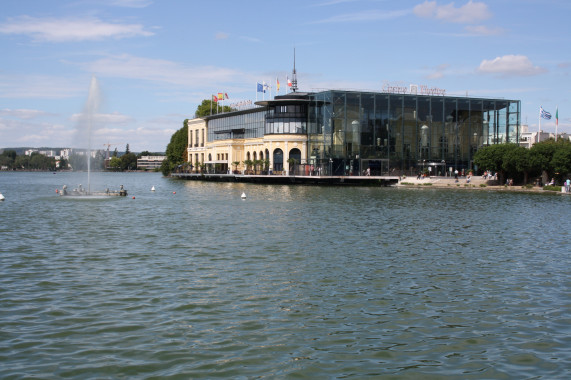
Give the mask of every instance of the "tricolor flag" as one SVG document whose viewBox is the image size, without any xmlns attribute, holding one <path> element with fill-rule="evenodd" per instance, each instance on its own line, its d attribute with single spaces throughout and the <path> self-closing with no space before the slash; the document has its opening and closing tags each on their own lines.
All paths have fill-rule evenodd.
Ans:
<svg viewBox="0 0 571 380">
<path fill-rule="evenodd" d="M 217 102 L 218 100 L 217 96 L 216 95 L 212 95 L 212 100 L 213 102 Z"/>
<path fill-rule="evenodd" d="M 556 113 L 555 117 L 556 123 L 556 128 L 558 125 L 558 107 L 556 107 Z"/>
<path fill-rule="evenodd" d="M 224 95 L 224 99 L 229 99 L 228 95 L 226 92 Z"/>
<path fill-rule="evenodd" d="M 279 80 L 277 77 L 276 80 L 277 91 L 279 94 L 280 86 Z"/>
<path fill-rule="evenodd" d="M 288 87 L 291 87 L 292 85 L 292 83 L 290 79 L 288 77 L 287 79 L 287 83 Z"/>
<path fill-rule="evenodd" d="M 541 106 L 540 108 L 540 116 L 545 119 L 550 120 L 552 116 L 549 112 L 545 111 Z"/>
</svg>

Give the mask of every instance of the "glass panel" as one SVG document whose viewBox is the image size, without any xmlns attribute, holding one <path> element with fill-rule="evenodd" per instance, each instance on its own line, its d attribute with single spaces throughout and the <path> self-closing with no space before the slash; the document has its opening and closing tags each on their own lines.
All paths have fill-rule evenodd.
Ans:
<svg viewBox="0 0 571 380">
<path fill-rule="evenodd" d="M 377 95 L 375 101 L 375 118 L 374 133 L 376 141 L 377 157 L 381 158 L 388 159 L 389 155 L 389 95 Z"/>
<path fill-rule="evenodd" d="M 418 125 L 417 134 L 418 138 L 417 139 L 419 148 L 418 151 L 418 159 L 419 163 L 429 160 L 430 152 L 431 133 L 431 129 L 430 98 L 426 97 L 418 97 L 417 111 Z"/>
<path fill-rule="evenodd" d="M 340 92 L 333 92 L 333 105 L 332 122 L 333 134 L 332 149 L 331 156 L 337 158 L 345 158 L 345 124 L 346 120 L 345 109 L 345 94 Z"/>
<path fill-rule="evenodd" d="M 375 130 L 374 126 L 375 124 L 375 98 L 373 94 L 365 93 L 361 97 L 361 106 L 363 113 L 361 117 L 361 136 L 360 134 L 361 151 L 360 155 L 362 159 L 370 158 L 374 158 L 376 153 L 375 146 L 376 148 Z"/>
<path fill-rule="evenodd" d="M 470 167 L 471 151 L 471 136 L 470 103 L 468 99 L 457 99 L 457 114 L 459 145 L 459 165 L 466 169 Z"/>
<path fill-rule="evenodd" d="M 346 127 L 347 127 L 345 136 L 346 142 L 346 151 L 349 158 L 354 159 L 358 158 L 360 151 L 360 132 L 361 126 L 360 103 L 360 94 L 350 93 L 346 93 Z"/>
<path fill-rule="evenodd" d="M 441 161 L 443 159 L 443 147 L 447 142 L 444 130 L 444 99 L 440 98 L 433 98 L 431 100 L 431 117 L 432 121 L 430 126 L 431 134 L 431 150 L 429 159 L 432 161 Z"/>
<path fill-rule="evenodd" d="M 417 122 L 417 96 L 405 96 L 404 101 L 404 118 L 403 141 L 403 152 L 404 168 L 407 169 L 414 167 L 416 163 L 417 157 L 416 153 L 418 149 Z"/>
</svg>

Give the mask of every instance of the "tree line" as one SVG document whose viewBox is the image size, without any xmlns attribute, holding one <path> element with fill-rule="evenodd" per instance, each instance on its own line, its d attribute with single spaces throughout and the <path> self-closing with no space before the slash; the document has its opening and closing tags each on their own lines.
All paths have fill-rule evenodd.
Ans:
<svg viewBox="0 0 571 380">
<path fill-rule="evenodd" d="M 37 170 L 52 171 L 61 170 L 88 171 L 87 155 L 76 153 L 69 155 L 68 159 L 60 158 L 59 165 L 54 157 L 48 157 L 35 151 L 29 156 L 24 154 L 18 155 L 15 150 L 5 150 L 0 156 L 0 166 L 9 170 Z M 144 151 L 138 154 L 131 153 L 129 149 L 129 144 L 127 144 L 125 153 L 120 156 L 116 148 L 106 165 L 106 153 L 98 149 L 94 155 L 89 157 L 90 170 L 97 171 L 109 170 L 113 171 L 137 170 L 137 159 L 143 156 L 156 156 L 161 154 Z"/>
<path fill-rule="evenodd" d="M 54 157 L 48 157 L 40 153 L 34 152 L 30 155 L 17 155 L 16 150 L 5 150 L 0 156 L 0 167 L 10 170 L 36 170 L 53 171 L 57 169 L 56 161 Z"/>
<path fill-rule="evenodd" d="M 497 172 L 500 184 L 505 183 L 505 179 L 513 179 L 514 183 L 526 184 L 537 179 L 538 177 L 542 177 L 544 181 L 554 178 L 557 184 L 562 184 L 571 174 L 571 141 L 562 139 L 555 141 L 551 139 L 533 145 L 530 149 L 514 144 L 501 144 L 486 146 L 477 151 L 474 157 L 474 163 L 477 167 L 479 172 L 486 170 Z"/>
</svg>

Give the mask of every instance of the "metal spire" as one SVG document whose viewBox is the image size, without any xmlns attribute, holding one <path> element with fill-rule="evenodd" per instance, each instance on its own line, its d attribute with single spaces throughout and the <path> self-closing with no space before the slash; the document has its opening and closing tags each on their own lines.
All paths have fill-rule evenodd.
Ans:
<svg viewBox="0 0 571 380">
<path fill-rule="evenodd" d="M 297 85 L 297 78 L 295 64 L 295 47 L 294 50 L 294 62 L 292 76 L 292 91 L 295 92 L 296 92 L 298 88 Z"/>
</svg>

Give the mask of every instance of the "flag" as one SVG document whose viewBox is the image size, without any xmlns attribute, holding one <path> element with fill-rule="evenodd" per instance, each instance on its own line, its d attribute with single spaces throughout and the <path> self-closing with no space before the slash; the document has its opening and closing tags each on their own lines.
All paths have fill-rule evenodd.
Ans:
<svg viewBox="0 0 571 380">
<path fill-rule="evenodd" d="M 279 80 L 277 77 L 276 80 L 277 91 L 279 94 L 280 86 Z"/>
<path fill-rule="evenodd" d="M 269 85 L 265 82 L 263 82 L 263 91 L 264 93 L 269 89 Z"/>
<path fill-rule="evenodd" d="M 258 83 L 257 84 L 257 92 L 264 92 L 264 90 L 262 84 Z"/>
<path fill-rule="evenodd" d="M 217 102 L 218 99 L 216 95 L 212 95 L 212 100 L 213 102 Z"/>
<path fill-rule="evenodd" d="M 287 79 L 287 83 L 288 87 L 291 87 L 292 85 L 292 83 L 290 79 L 288 77 Z"/>
<path fill-rule="evenodd" d="M 224 95 L 224 99 L 229 99 L 228 95 L 226 92 Z"/>
<path fill-rule="evenodd" d="M 556 109 L 555 121 L 556 119 L 556 127 L 558 124 L 558 106 Z"/>
<path fill-rule="evenodd" d="M 218 100 L 223 100 L 224 98 L 224 97 L 223 93 L 219 92 L 218 95 Z"/>
<path fill-rule="evenodd" d="M 551 113 L 550 113 L 546 111 L 541 107 L 540 108 L 540 116 L 545 119 L 550 120 L 552 116 Z"/>
</svg>

